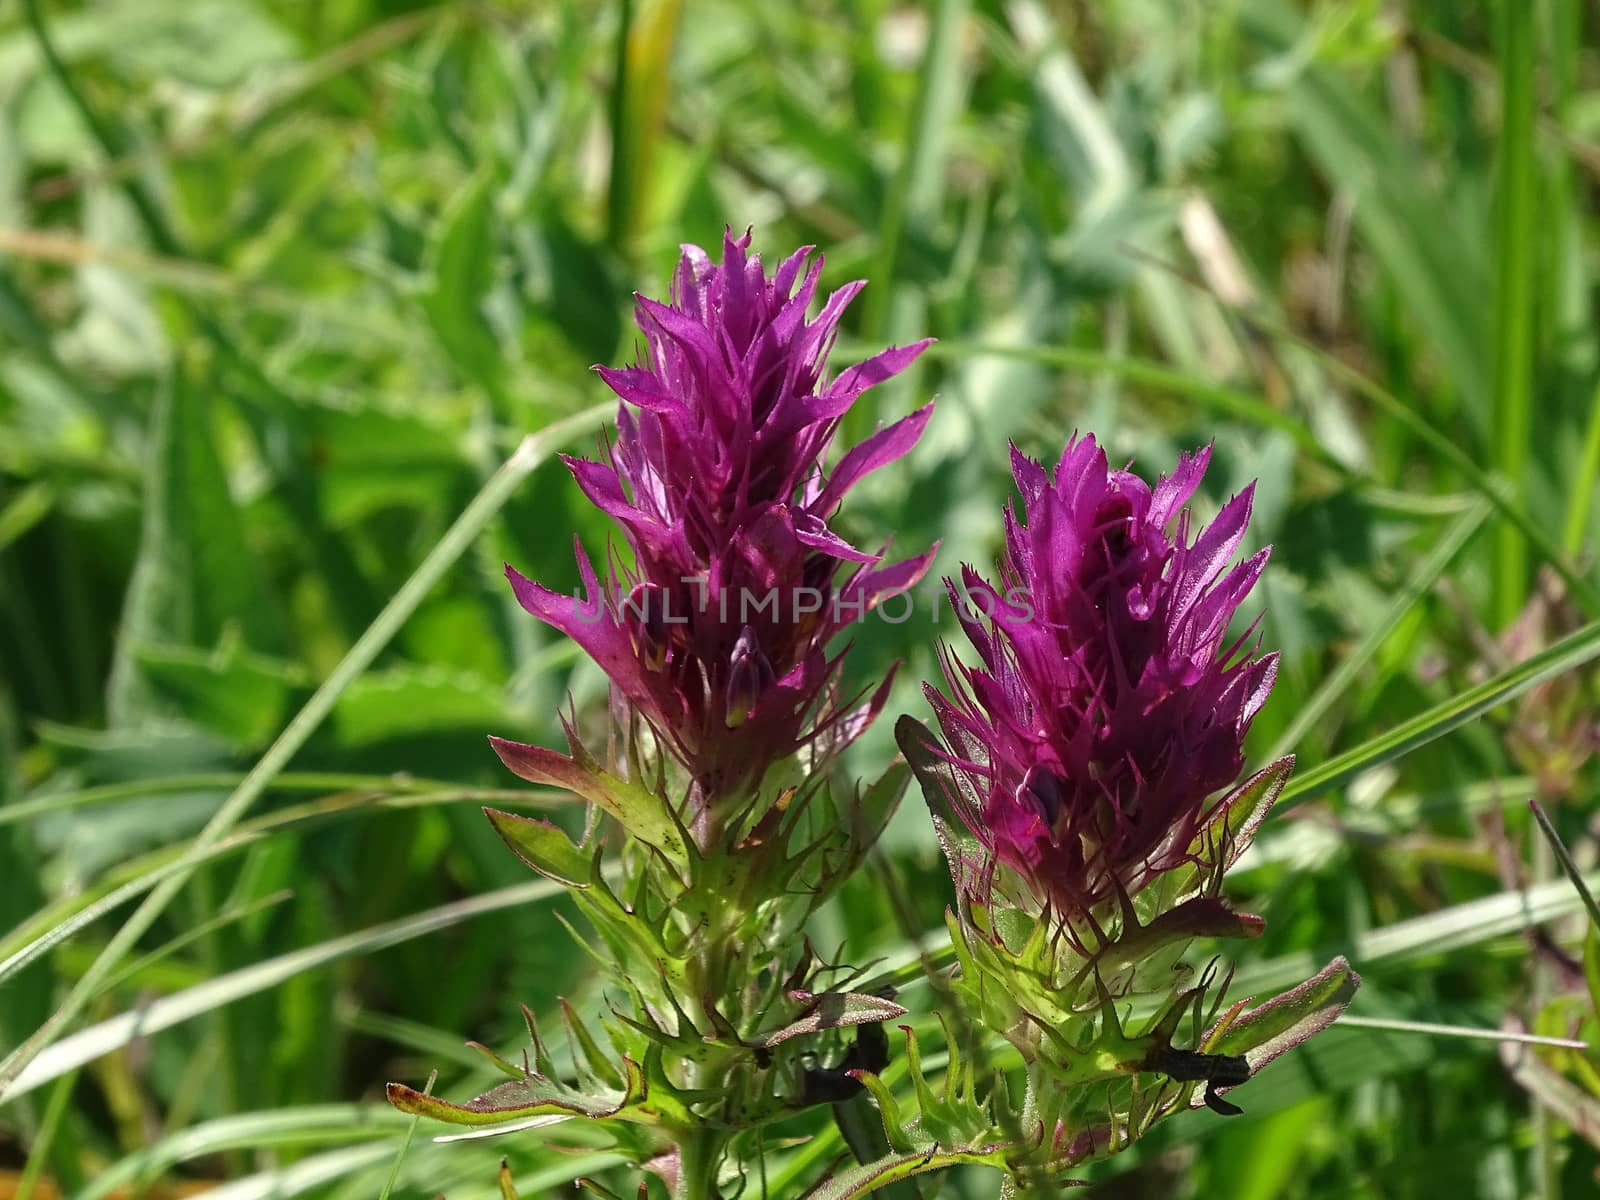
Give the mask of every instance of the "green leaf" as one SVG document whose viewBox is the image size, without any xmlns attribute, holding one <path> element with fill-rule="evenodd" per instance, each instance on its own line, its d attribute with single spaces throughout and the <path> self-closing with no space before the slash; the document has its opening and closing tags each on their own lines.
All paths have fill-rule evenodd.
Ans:
<svg viewBox="0 0 1600 1200">
<path fill-rule="evenodd" d="M 849 1200 L 868 1195 L 901 1180 L 959 1165 L 981 1165 L 1004 1171 L 1011 1149 L 1008 1145 L 998 1144 L 976 1148 L 941 1149 L 934 1147 L 926 1152 L 916 1151 L 896 1154 L 831 1175 L 805 1194 L 803 1200 Z"/>
<path fill-rule="evenodd" d="M 1502 673 L 1406 721 L 1391 730 L 1298 775 L 1283 791 L 1282 808 L 1291 807 L 1346 781 L 1365 770 L 1401 756 L 1444 735 L 1511 700 L 1539 684 L 1600 656 L 1600 620 L 1589 624 Z"/>
<path fill-rule="evenodd" d="M 341 747 L 354 748 L 378 744 L 389 740 L 450 730 L 473 731 L 518 725 L 522 722 L 510 709 L 498 687 L 481 677 L 435 665 L 404 664 L 361 676 L 344 691 L 332 713 L 331 724 Z"/>
<path fill-rule="evenodd" d="M 500 396 L 505 365 L 501 341 L 489 322 L 485 304 L 496 282 L 497 243 L 494 239 L 496 176 L 487 168 L 474 175 L 454 197 L 440 220 L 429 254 L 431 286 L 422 297 L 422 305 L 437 338 L 462 376 L 482 386 L 492 397 Z"/>
<path fill-rule="evenodd" d="M 849 846 L 857 858 L 864 858 L 877 844 L 897 809 L 911 776 L 908 764 L 898 760 L 890 764 L 879 778 L 867 787 L 848 812 L 853 831 Z"/>
<path fill-rule="evenodd" d="M 307 407 L 303 414 L 307 437 L 318 458 L 317 500 L 330 528 L 346 530 L 393 508 L 421 510 L 431 516 L 469 465 L 460 439 L 449 423 L 417 414 L 391 411 L 375 402 L 351 408 L 326 403 Z"/>
<path fill-rule="evenodd" d="M 292 696 L 309 684 L 303 673 L 291 665 L 251 653 L 232 637 L 211 652 L 185 647 L 142 646 L 134 652 L 137 665 L 151 692 L 168 709 L 186 714 L 199 728 L 222 736 L 241 749 L 254 750 L 263 747 L 281 725 Z"/>
<path fill-rule="evenodd" d="M 502 1084 L 463 1104 L 451 1103 L 396 1082 L 387 1085 L 386 1095 L 392 1105 L 403 1112 L 426 1117 L 456 1125 L 482 1127 L 543 1117 L 565 1118 L 574 1116 L 595 1120 L 616 1117 L 639 1120 L 649 1119 L 646 1113 L 628 1111 L 645 1105 L 649 1093 L 640 1067 L 626 1060 L 627 1084 L 623 1091 L 589 1094 L 532 1072 L 522 1080 Z"/>
<path fill-rule="evenodd" d="M 901 715 L 895 726 L 896 741 L 919 784 L 957 890 L 962 892 L 979 872 L 984 852 L 956 812 L 956 798 L 964 796 L 964 804 L 975 811 L 981 811 L 980 798 L 970 794 L 971 786 L 964 772 L 956 772 L 938 750 L 938 741 L 927 726 L 908 715 Z"/>
<path fill-rule="evenodd" d="M 823 992 L 814 994 L 800 989 L 788 993 L 789 1000 L 806 1006 L 803 1013 L 776 1029 L 756 1032 L 753 1036 L 763 1046 L 772 1047 L 792 1038 L 815 1033 L 827 1029 L 878 1023 L 905 1015 L 909 1010 L 891 1000 L 871 994 Z"/>
<path fill-rule="evenodd" d="M 1201 1047 L 1206 1053 L 1245 1056 L 1253 1073 L 1331 1024 L 1354 996 L 1361 979 L 1342 956 L 1337 958 L 1310 980 L 1254 1008 L 1240 1014 L 1241 1002 L 1204 1039 Z M 1198 1106 L 1204 1101 L 1197 1097 L 1191 1104 Z"/>
<path fill-rule="evenodd" d="M 1250 776 L 1220 803 L 1221 819 L 1212 828 L 1202 831 L 1191 846 L 1185 864 L 1164 874 L 1135 899 L 1140 916 L 1151 923 L 1146 929 L 1156 928 L 1176 911 L 1175 905 L 1205 888 L 1208 879 L 1237 862 L 1251 844 L 1261 824 L 1282 793 L 1294 769 L 1293 756 L 1283 756 Z M 1136 934 L 1123 949 L 1136 954 L 1149 947 L 1144 938 Z M 1215 936 L 1223 926 L 1208 932 Z"/>
<path fill-rule="evenodd" d="M 491 745 L 506 767 L 519 777 L 538 784 L 567 789 L 610 814 L 631 835 L 660 851 L 672 863 L 682 868 L 689 863 L 690 847 L 666 797 L 635 783 L 618 778 L 603 769 L 578 740 L 575 731 L 568 730 L 571 757 L 540 747 L 489 737 Z"/>
<path fill-rule="evenodd" d="M 271 652 L 284 644 L 281 619 L 252 554 L 216 448 L 212 422 L 219 401 L 198 393 L 180 370 L 158 395 L 149 428 L 150 452 L 145 484 L 144 521 L 137 561 L 126 598 L 109 689 L 110 724 L 137 728 L 174 709 L 162 702 L 138 667 L 138 652 L 146 646 L 214 647 L 227 636 L 239 637 L 252 650 Z"/>
<path fill-rule="evenodd" d="M 568 887 L 581 888 L 589 886 L 591 874 L 591 861 L 567 836 L 565 832 L 550 822 L 486 808 L 484 812 L 495 830 L 518 857 L 531 868 L 550 879 Z"/>
</svg>

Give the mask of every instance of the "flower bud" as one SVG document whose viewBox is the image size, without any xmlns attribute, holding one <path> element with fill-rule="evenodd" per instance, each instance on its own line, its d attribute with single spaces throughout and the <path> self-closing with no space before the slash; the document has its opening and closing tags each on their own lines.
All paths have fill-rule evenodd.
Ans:
<svg viewBox="0 0 1600 1200">
<path fill-rule="evenodd" d="M 747 721 L 762 697 L 775 681 L 773 669 L 757 643 L 754 631 L 746 625 L 742 630 L 730 659 L 725 696 L 724 721 L 728 729 L 736 729 Z"/>
</svg>

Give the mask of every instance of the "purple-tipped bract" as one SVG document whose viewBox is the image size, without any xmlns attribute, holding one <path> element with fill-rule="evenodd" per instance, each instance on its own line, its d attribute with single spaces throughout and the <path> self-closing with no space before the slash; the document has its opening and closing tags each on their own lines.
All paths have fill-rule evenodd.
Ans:
<svg viewBox="0 0 1600 1200">
<path fill-rule="evenodd" d="M 586 599 L 562 596 L 507 569 L 518 599 L 527 610 L 579 642 L 682 762 L 702 803 L 750 792 L 770 765 L 823 733 L 837 741 L 859 730 L 883 702 L 884 688 L 852 714 L 832 694 L 837 662 L 825 649 L 833 635 L 884 596 L 917 583 L 933 553 L 890 565 L 840 538 L 828 524 L 853 483 L 906 453 L 918 440 L 932 406 L 922 408 L 850 449 L 825 476 L 821 463 L 843 416 L 863 392 L 908 366 L 927 343 L 890 349 L 830 379 L 825 364 L 842 311 L 862 285 L 850 284 L 828 297 L 814 318 L 806 319 L 823 263 L 803 247 L 767 276 L 746 235 L 725 238 L 720 265 L 695 246 L 684 247 L 668 304 L 639 296 L 635 316 L 646 343 L 638 366 L 598 370 L 620 398 L 616 438 L 603 461 L 566 460 L 587 498 L 620 523 L 633 554 L 633 568 L 602 579 L 578 550 Z"/>
<path fill-rule="evenodd" d="M 1234 496 L 1191 542 L 1186 504 L 1208 466 L 1209 447 L 1187 457 L 1153 489 L 1130 471 L 1110 469 L 1104 451 L 1088 436 L 1069 440 L 1053 473 L 1013 449 L 1013 470 L 1022 498 L 1022 515 L 1006 508 L 1006 551 L 998 587 L 966 567 L 961 580 L 972 606 L 956 605 L 980 663 L 969 667 L 946 650 L 943 661 L 953 698 L 926 689 L 944 735 L 943 747 L 928 747 L 956 778 L 948 793 L 960 818 L 994 861 L 1011 867 L 1061 915 L 1090 911 L 1107 898 L 1133 895 L 1154 875 L 1183 863 L 1197 834 L 1216 816 L 1212 795 L 1233 782 L 1243 765 L 1242 739 L 1273 684 L 1277 656 L 1253 657 L 1245 637 L 1227 642 L 1229 622 L 1265 567 L 1267 550 L 1228 566 L 1244 535 L 1252 490 Z"/>
</svg>

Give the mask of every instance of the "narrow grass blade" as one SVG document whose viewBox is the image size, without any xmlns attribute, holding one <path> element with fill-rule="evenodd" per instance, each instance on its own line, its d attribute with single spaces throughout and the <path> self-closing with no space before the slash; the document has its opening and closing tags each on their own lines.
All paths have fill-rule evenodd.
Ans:
<svg viewBox="0 0 1600 1200">
<path fill-rule="evenodd" d="M 625 0 L 621 7 L 610 110 L 612 147 L 608 202 L 608 216 L 612 245 L 625 251 L 648 207 L 654 154 L 668 108 L 672 49 L 681 15 L 682 0 Z"/>
<path fill-rule="evenodd" d="M 347 1014 L 341 1013 L 341 1022 L 352 1031 L 383 1040 L 438 1061 L 455 1064 L 471 1071 L 481 1071 L 485 1065 L 482 1055 L 461 1040 L 461 1036 L 418 1022 L 386 1014 L 355 1009 Z"/>
<path fill-rule="evenodd" d="M 42 1050 L 0 1094 L 0 1104 L 8 1103 L 68 1071 L 127 1045 L 130 1041 L 176 1026 L 240 998 L 263 992 L 294 976 L 345 958 L 366 954 L 421 937 L 491 912 L 550 898 L 561 891 L 561 886 L 544 879 L 500 889 L 385 923 L 258 962 L 86 1028 Z"/>
<path fill-rule="evenodd" d="M 157 777 L 35 796 L 0 808 L 0 826 L 33 819 L 43 815 L 128 800 L 163 797 L 186 792 L 201 792 L 236 788 L 245 777 L 239 773 L 219 772 L 177 776 Z M 329 793 L 362 792 L 385 795 L 459 790 L 456 784 L 399 774 L 392 775 L 321 772 L 282 772 L 269 783 L 269 792 L 316 792 Z M 481 793 L 486 802 L 494 800 L 496 791 L 510 800 L 527 797 L 527 790 L 483 789 Z"/>
<path fill-rule="evenodd" d="M 136 1190 L 177 1164 L 231 1150 L 246 1149 L 257 1150 L 281 1147 L 303 1148 L 332 1142 L 371 1141 L 374 1134 L 389 1129 L 398 1134 L 409 1120 L 386 1104 L 330 1104 L 303 1106 L 231 1115 L 184 1128 L 119 1159 L 76 1195 L 75 1200 L 99 1200 L 130 1187 Z"/>
<path fill-rule="evenodd" d="M 398 1179 L 402 1164 L 410 1148 L 417 1125 L 421 1118 L 420 1113 L 413 1116 L 406 1130 L 391 1170 L 379 1195 L 379 1200 L 388 1200 Z M 430 1095 L 437 1081 L 438 1073 L 436 1069 L 430 1073 L 423 1090 L 424 1097 Z M 504 1172 L 504 1162 L 501 1170 Z"/>
<path fill-rule="evenodd" d="M 201 857 L 230 832 L 330 712 L 340 695 L 375 659 L 433 587 L 529 474 L 559 446 L 603 420 L 612 407 L 608 402 L 557 423 L 527 438 L 488 482 L 249 773 L 190 844 L 178 871 L 160 883 L 133 913 L 52 1016 L 0 1064 L 0 1096 L 66 1023 L 74 1019 L 128 952 L 188 880 Z"/>
<path fill-rule="evenodd" d="M 1577 1040 L 1545 1036 L 1491 1028 L 1477 1028 L 1395 1019 L 1354 1016 L 1347 1013 L 1340 1016 L 1339 1024 L 1347 1027 L 1375 1029 L 1406 1033 L 1416 1033 L 1441 1037 L 1500 1042 L 1511 1042 L 1583 1050 L 1588 1049 L 1588 1044 Z"/>
<path fill-rule="evenodd" d="M 189 945 L 222 929 L 291 899 L 295 893 L 289 889 L 284 889 L 247 904 L 232 906 L 195 926 L 163 945 L 129 963 L 105 982 L 104 990 L 110 992 Z"/>
<path fill-rule="evenodd" d="M 1353 650 L 1347 655 L 1300 709 L 1265 757 L 1265 761 L 1272 761 L 1293 750 L 1308 731 L 1315 727 L 1350 686 L 1408 612 L 1437 581 L 1457 555 L 1479 529 L 1492 510 L 1492 505 L 1481 497 L 1473 507 L 1453 521 L 1406 584 Z"/>
<path fill-rule="evenodd" d="M 1495 336 L 1495 465 L 1513 483 L 1519 504 L 1525 501 L 1533 415 L 1535 216 L 1534 98 L 1533 93 L 1535 7 L 1528 3 L 1500 4 L 1500 46 L 1501 138 L 1497 180 Z M 1498 628 L 1511 625 L 1523 605 L 1527 583 L 1527 547 L 1521 531 L 1512 522 L 1502 521 L 1496 534 L 1495 613 Z"/>
<path fill-rule="evenodd" d="M 1600 931 L 1600 908 L 1585 882 L 1579 869 L 1539 801 L 1536 797 L 1529 799 L 1528 804 L 1552 850 L 1567 876 L 1582 899 L 1594 928 Z"/>
<path fill-rule="evenodd" d="M 41 1120 L 28 1148 L 28 1157 L 10 1200 L 32 1200 L 51 1155 L 52 1146 L 63 1122 L 67 1117 L 72 1092 L 77 1079 L 77 1071 L 72 1071 L 62 1076 L 51 1091 Z"/>
<path fill-rule="evenodd" d="M 178 871 L 185 870 L 183 845 L 158 849 L 125 864 L 82 891 L 51 902 L 0 939 L 0 984 L 39 956 L 128 901 L 147 892 Z M 231 835 L 208 850 L 198 862 L 209 862 L 236 853 L 267 838 L 305 831 L 322 823 L 350 819 L 375 807 L 400 810 L 446 803 L 493 803 L 511 806 L 541 804 L 539 792 L 510 793 L 499 789 L 452 789 L 442 791 L 392 795 L 345 794 L 282 809 L 244 824 Z"/>
<path fill-rule="evenodd" d="M 394 1144 L 392 1138 L 381 1141 L 342 1148 L 307 1157 L 285 1166 L 271 1168 L 221 1185 L 206 1192 L 207 1200 L 291 1200 L 383 1162 L 393 1153 Z"/>
<path fill-rule="evenodd" d="M 1600 480 L 1600 385 L 1597 385 L 1593 398 L 1578 469 L 1569 488 L 1568 510 L 1563 529 L 1563 548 L 1568 555 L 1576 557 L 1582 550 L 1592 509 Z"/>
<path fill-rule="evenodd" d="M 1348 956 L 1361 972 L 1379 972 L 1423 958 L 1455 952 L 1565 916 L 1582 908 L 1582 901 L 1565 879 L 1513 892 L 1505 892 L 1384 926 L 1359 936 L 1349 948 Z M 1236 976 L 1232 993 L 1241 995 L 1291 986 L 1318 970 L 1320 959 L 1313 951 L 1301 951 L 1241 967 Z M 1590 886 L 1600 882 L 1600 873 L 1593 873 L 1584 880 Z"/>
<path fill-rule="evenodd" d="M 1450 732 L 1518 696 L 1542 682 L 1600 656 L 1600 622 L 1593 622 L 1507 671 L 1400 724 L 1393 729 L 1303 773 L 1290 782 L 1279 802 L 1279 811 L 1305 801 L 1374 766 L 1399 757 Z"/>
<path fill-rule="evenodd" d="M 1287 434 L 1307 456 L 1345 475 L 1351 473 L 1318 439 L 1309 427 L 1257 395 L 1231 388 L 1151 360 L 1111 355 L 1074 347 L 1046 346 L 1020 346 L 942 341 L 934 343 L 925 353 L 930 357 L 957 359 L 984 357 L 1010 358 L 1056 368 L 1094 372 L 1117 377 L 1139 386 L 1187 398 L 1213 411 Z"/>
<path fill-rule="evenodd" d="M 873 338 L 890 337 L 889 314 L 894 298 L 897 262 L 907 223 L 926 227 L 938 219 L 942 196 L 944 160 L 951 128 L 959 112 L 962 89 L 960 35 L 968 11 L 968 0 L 941 0 L 935 5 L 899 169 L 890 186 L 879 225 L 878 256 L 871 275 L 875 285 L 868 290 L 864 327 Z"/>
<path fill-rule="evenodd" d="M 171 857 L 141 871 L 128 881 L 112 888 L 94 900 L 52 921 L 49 927 L 36 935 L 32 933 L 32 921 L 26 922 L 17 931 L 0 942 L 0 949 L 7 953 L 0 961 L 0 985 L 95 921 L 173 877 L 198 865 L 230 854 L 258 840 L 258 833 L 241 833 L 210 846 L 202 857 Z M 56 906 L 48 906 L 44 913 L 60 912 Z M 74 898 L 61 907 L 67 907 L 76 902 Z"/>
</svg>

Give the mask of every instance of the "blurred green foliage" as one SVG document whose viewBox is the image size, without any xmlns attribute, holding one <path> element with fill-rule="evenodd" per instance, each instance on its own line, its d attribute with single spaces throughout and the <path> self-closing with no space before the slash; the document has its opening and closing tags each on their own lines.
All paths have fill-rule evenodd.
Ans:
<svg viewBox="0 0 1600 1200">
<path fill-rule="evenodd" d="M 55 945 L 38 939 L 186 845 L 522 436 L 605 398 L 589 365 L 630 359 L 629 292 L 662 293 L 678 245 L 749 225 L 769 258 L 811 241 L 828 254 L 827 284 L 867 276 L 840 358 L 933 333 L 941 345 L 851 415 L 851 438 L 938 393 L 931 430 L 911 458 L 863 484 L 845 522 L 853 540 L 914 549 L 941 539 L 940 571 L 995 556 L 1009 440 L 1039 456 L 1086 428 L 1154 476 L 1182 449 L 1217 442 L 1204 508 L 1259 478 L 1254 540 L 1274 543 L 1261 636 L 1284 655 L 1275 696 L 1252 733 L 1259 759 L 1287 736 L 1304 769 L 1356 749 L 1600 616 L 1592 551 L 1600 441 L 1595 191 L 1600 170 L 1600 40 L 1579 0 L 961 0 L 753 5 L 738 0 L 423 4 L 364 0 L 130 0 L 0 7 L 0 11 L 0 931 L 0 957 L 43 950 L 0 984 L 0 1052 L 36 1029 L 118 927 L 111 905 Z M 234 1179 L 241 1195 L 376 1195 L 406 1128 L 378 1099 L 388 1077 L 464 1096 L 484 1076 L 464 1037 L 511 1051 L 520 1001 L 546 1013 L 561 993 L 600 1009 L 551 903 L 494 890 L 527 882 L 475 806 L 546 800 L 508 788 L 483 735 L 557 744 L 559 707 L 603 720 L 604 680 L 510 601 L 502 562 L 560 588 L 576 584 L 572 536 L 600 554 L 608 533 L 553 461 L 536 471 L 354 684 L 248 817 L 245 840 L 205 864 L 90 1011 L 93 1022 L 143 1008 L 173 1026 L 147 1037 L 113 1029 L 0 1106 L 0 1190 L 48 1178 L 85 1197 L 126 1182 Z M 1279 822 L 1236 878 L 1238 895 L 1270 922 L 1240 976 L 1264 981 L 1286 954 L 1348 952 L 1368 980 L 1354 1013 L 1495 1029 L 1515 1015 L 1548 1034 L 1592 1027 L 1569 918 L 1520 936 L 1516 883 L 1556 878 L 1521 802 L 1542 796 L 1581 863 L 1594 861 L 1593 671 L 1567 676 L 1397 761 L 1368 768 Z M 1105 1195 L 1274 1197 L 1590 1195 L 1600 1153 L 1562 1117 L 1538 1118 L 1488 1042 L 1336 1028 L 1238 1092 L 1246 1117 L 1185 1116 L 1099 1171 Z M 892 827 L 883 864 L 823 916 L 815 941 L 858 963 L 904 956 L 939 921 L 948 886 L 924 817 L 909 804 Z M 536 1134 L 437 1146 L 421 1132 L 401 1162 L 396 1195 L 492 1196 L 502 1153 L 526 1197 L 593 1173 L 621 1187 L 614 1157 L 550 1153 Z M 918 712 L 941 624 L 921 605 L 914 621 L 863 625 L 848 669 L 863 684 L 903 659 L 890 712 Z M 767 1165 L 769 1195 L 790 1196 L 843 1149 L 835 1133 L 800 1123 Z M 887 719 L 855 750 L 863 775 L 892 754 Z M 982 1174 L 951 1177 L 944 1194 L 993 1195 Z M 1551 1065 L 1584 1083 L 1600 1057 Z"/>
</svg>

